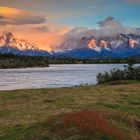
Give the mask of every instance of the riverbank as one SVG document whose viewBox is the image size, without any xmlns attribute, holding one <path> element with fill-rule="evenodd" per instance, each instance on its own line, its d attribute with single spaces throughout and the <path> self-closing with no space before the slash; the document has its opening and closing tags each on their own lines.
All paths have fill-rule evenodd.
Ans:
<svg viewBox="0 0 140 140">
<path fill-rule="evenodd" d="M 107 121 L 110 126 L 118 129 L 122 132 L 127 134 L 130 139 L 137 139 L 140 135 L 140 124 L 139 120 L 140 116 L 139 107 L 140 109 L 140 83 L 133 81 L 128 81 L 124 82 L 118 82 L 111 85 L 106 84 L 106 85 L 89 86 L 85 86 L 66 88 L 46 89 L 22 90 L 4 91 L 0 91 L 0 140 L 13 140 L 18 139 L 22 140 L 26 139 L 33 140 L 35 139 L 40 140 L 44 139 L 51 140 L 57 139 L 58 140 L 68 139 L 75 140 L 88 140 L 94 137 L 101 139 L 106 136 L 103 131 L 96 133 L 87 133 L 83 134 L 79 132 L 79 128 L 76 127 L 72 128 L 66 127 L 66 134 L 61 133 L 62 127 L 63 127 L 59 118 L 65 114 L 63 113 L 76 112 L 82 110 L 89 110 L 91 111 L 98 110 Z"/>
</svg>

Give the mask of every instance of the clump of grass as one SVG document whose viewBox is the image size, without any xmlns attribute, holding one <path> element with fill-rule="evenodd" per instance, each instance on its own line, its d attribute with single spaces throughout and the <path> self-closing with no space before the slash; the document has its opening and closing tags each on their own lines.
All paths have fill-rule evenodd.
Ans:
<svg viewBox="0 0 140 140">
<path fill-rule="evenodd" d="M 81 135 L 93 135 L 97 138 L 102 139 L 100 138 L 115 139 L 125 139 L 127 137 L 126 134 L 122 133 L 121 130 L 120 130 L 109 125 L 107 121 L 103 115 L 101 111 L 97 110 L 96 111 L 92 111 L 82 110 L 84 111 L 75 112 L 66 114 L 62 116 L 60 120 L 63 127 L 62 128 L 62 134 L 68 133 L 67 131 L 71 129 L 75 130 L 74 129 L 74 128 L 78 129 Z"/>
<path fill-rule="evenodd" d="M 118 104 L 114 104 L 104 103 L 97 103 L 97 105 L 109 108 L 114 109 L 118 109 L 120 106 Z"/>
</svg>

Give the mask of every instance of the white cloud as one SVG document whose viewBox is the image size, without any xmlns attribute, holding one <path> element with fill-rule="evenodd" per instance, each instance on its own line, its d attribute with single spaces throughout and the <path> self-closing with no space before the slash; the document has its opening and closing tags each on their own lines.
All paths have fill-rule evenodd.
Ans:
<svg viewBox="0 0 140 140">
<path fill-rule="evenodd" d="M 82 47 L 84 46 L 80 45 L 79 44 L 79 43 L 82 37 L 89 37 L 93 36 L 98 40 L 105 37 L 111 37 L 111 38 L 115 37 L 120 34 L 123 33 L 123 34 L 127 34 L 131 33 L 140 35 L 140 28 L 136 28 L 128 27 L 123 26 L 121 22 L 113 17 L 108 16 L 105 20 L 98 22 L 100 29 L 89 29 L 82 27 L 78 27 L 73 29 L 65 34 L 64 34 L 63 38 L 63 42 L 61 46 L 60 45 L 61 49 L 70 49 Z"/>
</svg>

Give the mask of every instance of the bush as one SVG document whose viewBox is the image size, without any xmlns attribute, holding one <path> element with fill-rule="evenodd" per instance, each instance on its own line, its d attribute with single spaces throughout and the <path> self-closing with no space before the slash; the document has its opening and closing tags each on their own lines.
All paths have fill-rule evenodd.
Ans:
<svg viewBox="0 0 140 140">
<path fill-rule="evenodd" d="M 140 66 L 136 67 L 135 68 L 133 64 L 131 64 L 126 65 L 128 66 L 124 65 L 124 70 L 116 69 L 116 68 L 110 71 L 111 72 L 99 73 L 97 76 L 97 80 L 98 84 L 100 84 L 113 81 L 124 80 L 140 80 Z"/>
<path fill-rule="evenodd" d="M 111 139 L 125 139 L 127 137 L 126 134 L 122 133 L 120 130 L 109 125 L 102 113 L 102 112 L 98 110 L 99 111 L 88 111 L 84 110 L 82 111 L 76 112 L 65 114 L 65 115 L 61 117 L 61 121 L 63 130 L 63 134 L 67 134 L 69 130 L 74 130 L 78 129 L 81 134 L 84 135 L 89 135 L 93 136 L 93 134 L 95 138 L 99 138 L 100 139 L 104 138 Z M 74 129 L 75 128 L 77 129 Z"/>
</svg>

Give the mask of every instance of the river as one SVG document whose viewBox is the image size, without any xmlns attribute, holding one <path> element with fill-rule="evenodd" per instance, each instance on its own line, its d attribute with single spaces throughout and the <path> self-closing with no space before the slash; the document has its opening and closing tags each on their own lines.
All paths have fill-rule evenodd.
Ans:
<svg viewBox="0 0 140 140">
<path fill-rule="evenodd" d="M 45 88 L 50 88 L 69 87 L 79 85 L 89 84 L 93 84 L 93 85 L 97 83 L 96 79 L 96 75 L 100 72 L 109 71 L 114 68 L 118 68 L 122 69 L 124 64 L 66 64 L 62 65 L 50 65 L 50 67 L 42 68 L 33 68 L 13 69 L 1 69 L 0 72 L 0 90 L 5 90 L 22 89 L 26 89 Z"/>
</svg>

